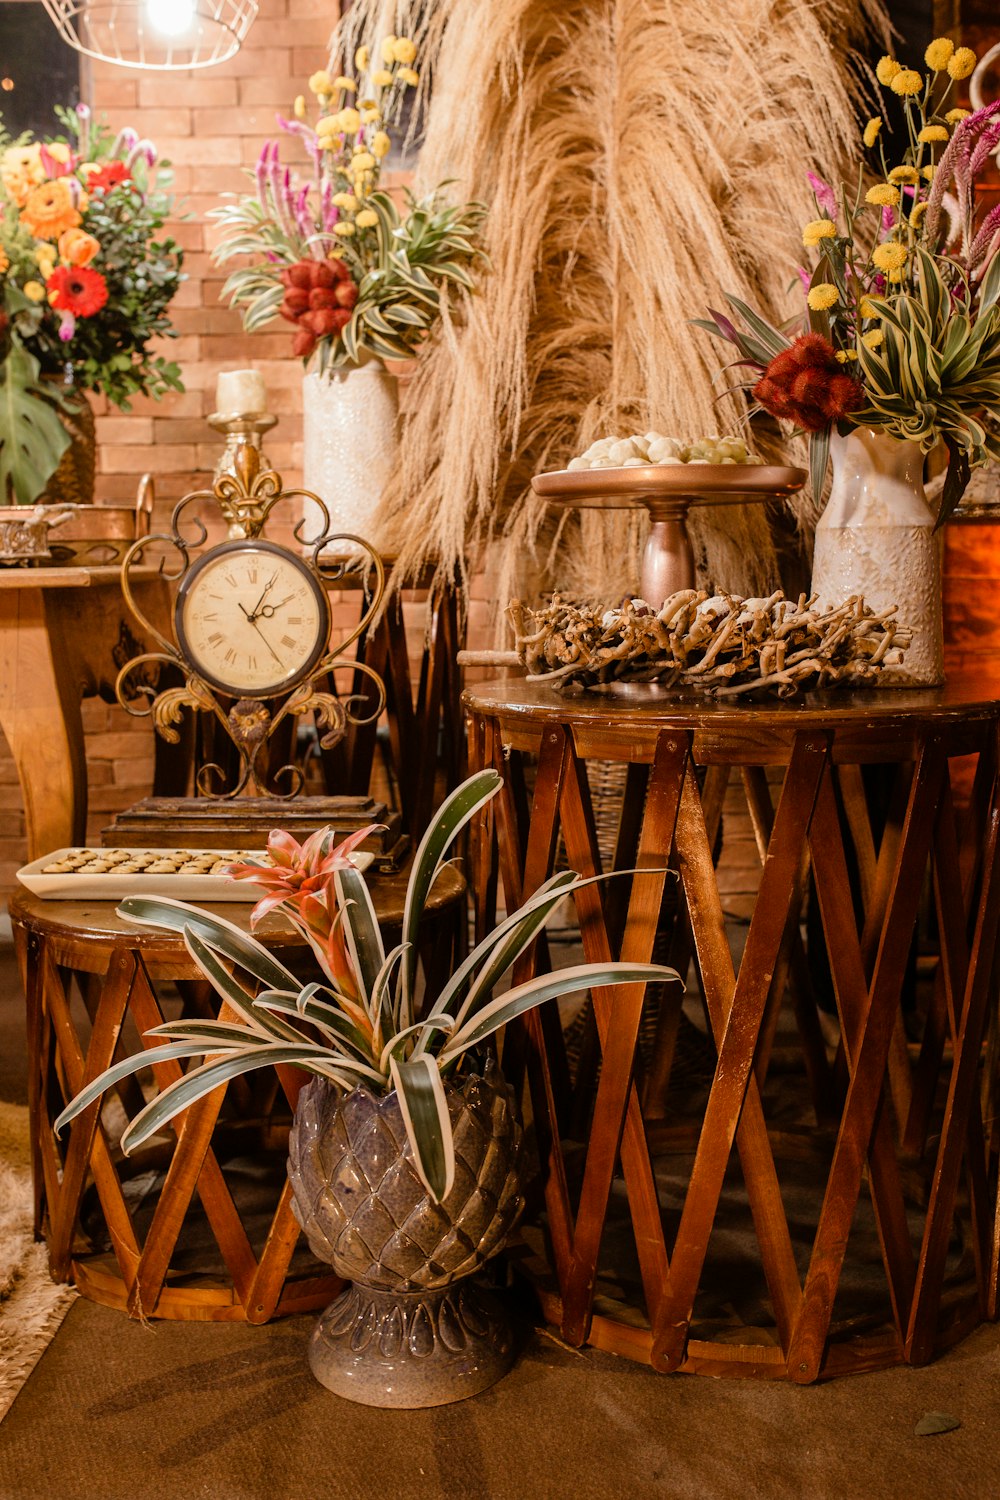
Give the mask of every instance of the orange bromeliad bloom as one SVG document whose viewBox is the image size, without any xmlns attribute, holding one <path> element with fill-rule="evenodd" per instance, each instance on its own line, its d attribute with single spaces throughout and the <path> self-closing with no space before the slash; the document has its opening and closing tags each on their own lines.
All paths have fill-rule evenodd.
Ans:
<svg viewBox="0 0 1000 1500">
<path fill-rule="evenodd" d="M 267 891 L 251 912 L 251 928 L 272 911 L 281 910 L 309 942 L 321 964 L 345 1000 L 357 999 L 359 992 L 333 893 L 335 871 L 350 864 L 350 854 L 375 831 L 375 825 L 356 831 L 334 847 L 332 828 L 320 828 L 300 845 L 289 833 L 275 829 L 267 838 L 271 867 L 248 862 L 233 864 L 226 871 L 232 879 L 250 879 Z M 357 1022 L 371 1030 L 363 1011 L 359 1008 Z"/>
<path fill-rule="evenodd" d="M 21 211 L 20 221 L 37 239 L 56 240 L 66 231 L 77 227 L 81 222 L 81 214 L 75 206 L 69 184 L 65 179 L 61 178 L 42 183 L 31 190 Z"/>
</svg>

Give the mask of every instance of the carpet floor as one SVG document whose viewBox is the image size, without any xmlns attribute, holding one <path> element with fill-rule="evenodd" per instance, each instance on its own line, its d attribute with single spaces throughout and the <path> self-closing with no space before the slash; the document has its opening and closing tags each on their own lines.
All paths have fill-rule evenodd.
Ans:
<svg viewBox="0 0 1000 1500">
<path fill-rule="evenodd" d="M 304 1358 L 311 1317 L 288 1319 L 257 1328 L 228 1324 L 139 1323 L 79 1298 L 0 1425 L 0 1500 L 398 1500 L 598 1500 L 623 1494 L 634 1500 L 994 1500 L 1000 1493 L 1000 1329 L 984 1327 L 932 1366 L 857 1376 L 809 1388 L 757 1381 L 658 1376 L 643 1366 L 594 1351 L 570 1351 L 549 1333 L 524 1324 L 524 1348 L 512 1374 L 490 1391 L 456 1406 L 421 1412 L 376 1411 L 339 1400 L 314 1382 Z M 11 950 L 0 941 L 0 1098 L 19 1103 L 24 1099 L 23 1011 Z M 945 1413 L 960 1425 L 930 1437 L 914 1431 L 928 1413 Z"/>
</svg>

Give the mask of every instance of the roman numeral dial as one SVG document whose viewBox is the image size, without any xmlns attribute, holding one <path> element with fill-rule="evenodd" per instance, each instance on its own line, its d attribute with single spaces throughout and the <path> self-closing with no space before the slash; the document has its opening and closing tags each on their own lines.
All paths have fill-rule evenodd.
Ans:
<svg viewBox="0 0 1000 1500">
<path fill-rule="evenodd" d="M 324 587 L 301 557 L 273 543 L 259 540 L 227 542 L 200 557 L 185 575 L 178 593 L 175 616 L 178 645 L 193 669 L 214 687 L 232 696 L 270 696 L 289 690 L 315 666 L 325 651 L 329 632 L 329 613 Z"/>
</svg>

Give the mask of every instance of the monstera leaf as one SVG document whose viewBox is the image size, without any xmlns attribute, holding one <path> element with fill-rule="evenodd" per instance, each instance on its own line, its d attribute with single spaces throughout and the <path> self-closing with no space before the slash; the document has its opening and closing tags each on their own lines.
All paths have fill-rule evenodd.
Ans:
<svg viewBox="0 0 1000 1500">
<path fill-rule="evenodd" d="M 0 363 L 0 504 L 30 504 L 38 498 L 71 440 L 59 420 L 55 407 L 58 399 L 39 384 L 39 362 L 13 339 L 7 355 Z"/>
</svg>

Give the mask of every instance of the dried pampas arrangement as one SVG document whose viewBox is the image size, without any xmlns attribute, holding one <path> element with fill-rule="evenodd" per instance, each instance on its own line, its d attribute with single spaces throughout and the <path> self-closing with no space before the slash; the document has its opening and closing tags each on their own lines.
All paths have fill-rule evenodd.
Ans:
<svg viewBox="0 0 1000 1500">
<path fill-rule="evenodd" d="M 573 0 L 399 0 L 356 0 L 332 39 L 335 58 L 353 58 L 355 42 L 392 32 L 416 40 L 423 85 L 432 82 L 417 183 L 455 179 L 454 193 L 489 204 L 486 244 L 494 268 L 471 301 L 453 308 L 419 362 L 409 394 L 401 467 L 384 496 L 375 541 L 400 554 L 397 579 L 433 563 L 446 573 L 478 565 L 484 543 L 492 543 L 493 585 L 499 599 L 554 584 L 593 597 L 619 597 L 636 579 L 645 518 L 582 512 L 556 518 L 529 489 L 532 473 L 562 467 L 597 437 L 652 428 L 693 436 L 734 429 L 742 414 L 719 395 L 717 346 L 688 323 L 730 289 L 779 321 L 796 309 L 786 281 L 813 206 L 805 170 L 832 176 L 855 134 L 848 47 L 867 26 L 885 28 L 879 0 Z M 764 507 L 707 508 L 691 523 L 701 582 L 748 595 L 766 593 L 778 583 L 777 558 Z"/>
</svg>

